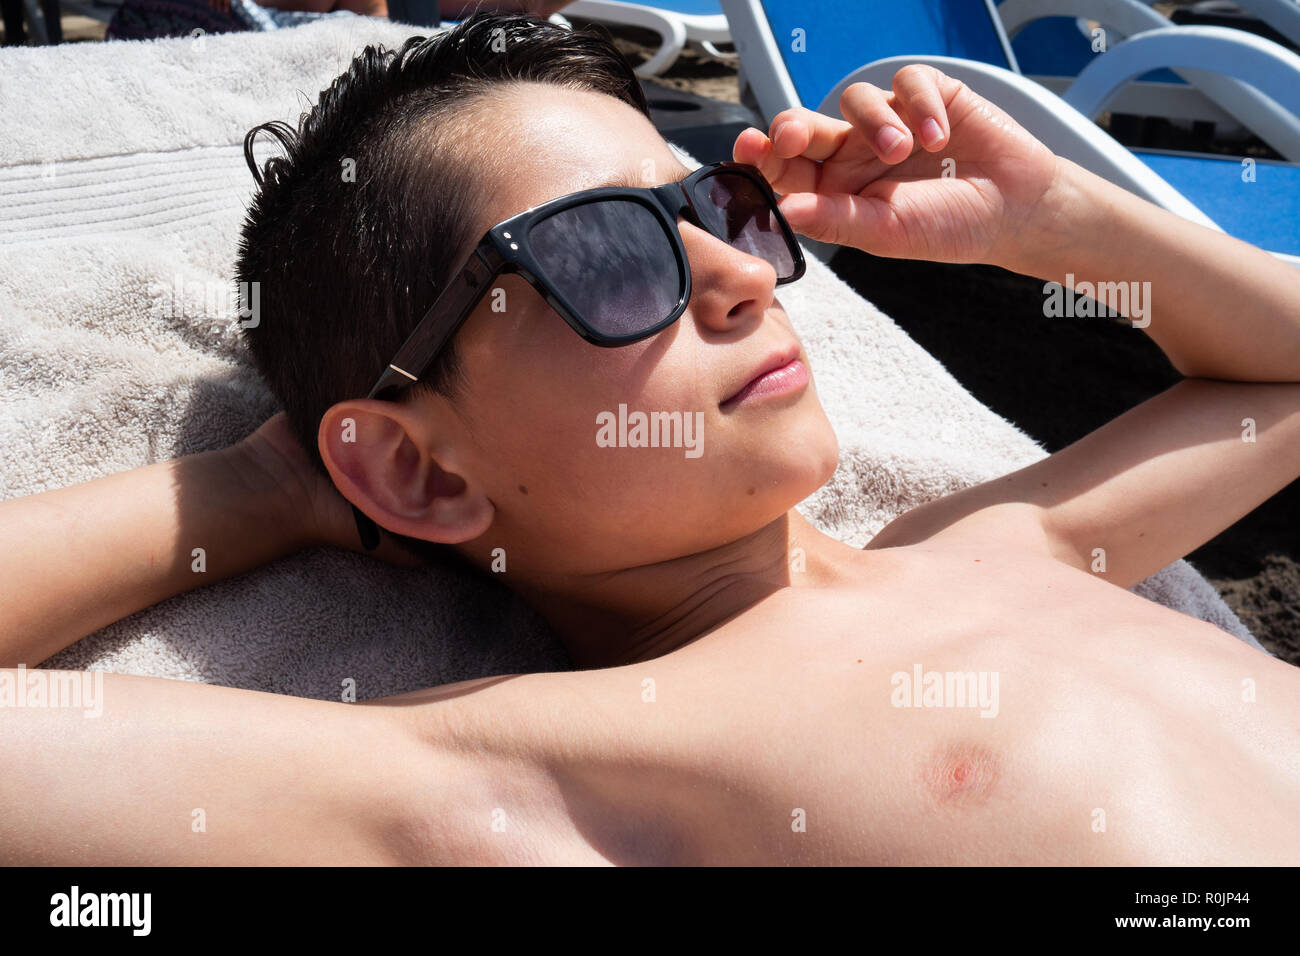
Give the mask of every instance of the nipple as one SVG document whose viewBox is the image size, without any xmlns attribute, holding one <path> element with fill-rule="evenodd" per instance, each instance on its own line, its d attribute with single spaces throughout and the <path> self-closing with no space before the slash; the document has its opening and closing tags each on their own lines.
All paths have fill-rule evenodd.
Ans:
<svg viewBox="0 0 1300 956">
<path fill-rule="evenodd" d="M 984 803 L 991 796 L 999 775 L 999 761 L 993 750 L 974 743 L 955 743 L 942 746 L 928 759 L 922 770 L 923 789 L 930 800 L 942 806 L 970 806 Z"/>
</svg>

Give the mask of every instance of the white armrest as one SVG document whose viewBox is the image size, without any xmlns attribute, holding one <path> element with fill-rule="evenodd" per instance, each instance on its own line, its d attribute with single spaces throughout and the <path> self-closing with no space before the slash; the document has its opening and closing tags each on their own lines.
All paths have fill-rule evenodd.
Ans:
<svg viewBox="0 0 1300 956">
<path fill-rule="evenodd" d="M 770 122 L 776 114 L 786 109 L 801 105 L 801 100 L 785 65 L 782 54 L 783 44 L 790 41 L 788 37 L 777 41 L 760 0 L 720 0 L 729 25 L 733 42 L 741 58 L 743 75 L 755 98 L 765 121 Z"/>
<path fill-rule="evenodd" d="M 1149 30 L 1170 27 L 1171 23 L 1168 19 L 1148 7 L 1140 0 L 1004 0 L 997 8 L 1006 32 L 1013 38 L 1032 22 L 1044 17 L 1080 17 L 1096 21 L 1126 37 Z"/>
<path fill-rule="evenodd" d="M 655 76 L 667 70 L 679 56 L 687 40 L 685 24 L 679 18 L 651 7 L 632 3 L 623 3 L 616 0 L 576 0 L 565 8 L 565 15 L 595 20 L 599 22 L 613 22 L 631 25 L 651 30 L 658 34 L 662 40 L 661 46 L 647 61 L 636 68 L 635 72 L 640 76 Z"/>
<path fill-rule="evenodd" d="M 1300 117 L 1300 56 L 1277 44 L 1252 34 L 1228 28 L 1199 26 L 1171 26 L 1144 32 L 1117 45 L 1084 68 L 1064 96 L 1065 100 L 1087 116 L 1094 117 L 1103 110 L 1120 87 L 1146 72 L 1163 67 L 1181 67 L 1206 70 L 1234 77 L 1249 84 L 1291 112 L 1294 117 Z"/>
<path fill-rule="evenodd" d="M 1300 161 L 1300 115 L 1279 108 L 1271 99 L 1237 75 L 1235 70 L 1196 69 L 1203 61 L 1192 55 L 1154 64 L 1151 68 L 1171 67 L 1178 76 L 1201 92 L 1208 99 L 1251 130 L 1289 161 Z M 1173 30 L 1188 36 L 1186 30 L 1217 29 L 1236 40 L 1246 37 L 1259 40 L 1255 35 L 1232 29 L 1175 27 L 1164 17 L 1147 7 L 1139 0 L 1006 0 L 999 8 L 1007 33 L 1014 36 L 1040 17 L 1057 16 L 1082 17 L 1098 21 L 1122 37 L 1132 37 L 1160 30 Z M 1300 5 L 1291 0 L 1284 1 L 1300 18 Z M 1116 44 L 1094 62 L 1102 61 L 1123 44 Z M 1125 84 L 1126 80 L 1117 83 L 1113 93 Z"/>
<path fill-rule="evenodd" d="M 1044 0 L 1003 0 L 997 9 L 1008 35 L 1014 37 L 1030 22 L 1042 17 L 1059 16 L 1081 17 L 1098 21 L 1126 37 L 1146 30 L 1173 26 L 1167 18 L 1148 8 L 1155 0 Z M 1300 46 L 1300 4 L 1293 0 L 1233 0 L 1236 4 L 1295 43 Z"/>
</svg>

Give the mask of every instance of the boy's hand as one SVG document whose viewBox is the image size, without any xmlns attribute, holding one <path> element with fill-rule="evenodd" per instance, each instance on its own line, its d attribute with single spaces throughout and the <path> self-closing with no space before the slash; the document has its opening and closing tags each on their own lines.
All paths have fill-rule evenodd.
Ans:
<svg viewBox="0 0 1300 956">
<path fill-rule="evenodd" d="M 298 538 L 306 546 L 333 546 L 372 555 L 393 564 L 408 567 L 420 566 L 424 563 L 386 536 L 375 551 L 367 552 L 362 548 L 351 507 L 324 473 L 317 469 L 289 427 L 287 416 L 282 411 L 271 418 L 245 439 L 230 449 L 241 473 L 254 493 L 270 494 L 278 500 L 277 509 L 288 527 L 298 529 Z"/>
<path fill-rule="evenodd" d="M 754 129 L 743 131 L 734 147 L 734 159 L 757 166 L 782 196 L 780 206 L 794 230 L 811 238 L 854 246 L 874 255 L 952 262 L 985 262 L 1014 269 L 1025 249 L 1052 240 L 1051 220 L 1061 205 L 1053 191 L 1059 159 L 1002 111 L 958 81 L 927 65 L 910 65 L 895 74 L 892 93 L 866 83 L 851 84 L 840 100 L 846 123 L 799 107 L 774 117 L 769 137 Z"/>
</svg>

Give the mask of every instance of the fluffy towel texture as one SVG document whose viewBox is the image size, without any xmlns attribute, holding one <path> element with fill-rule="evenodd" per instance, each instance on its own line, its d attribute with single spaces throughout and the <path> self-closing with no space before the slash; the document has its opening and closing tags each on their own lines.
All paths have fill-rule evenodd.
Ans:
<svg viewBox="0 0 1300 956">
<path fill-rule="evenodd" d="M 248 363 L 235 320 L 201 293 L 229 282 L 241 219 L 254 184 L 242 158 L 242 137 L 251 126 L 275 118 L 293 122 L 368 41 L 396 46 L 416 29 L 358 16 L 265 34 L 4 50 L 0 59 L 0 371 L 1 498 L 29 494 L 237 441 L 277 409 Z M 540 621 L 497 583 L 442 569 L 399 570 L 350 553 L 321 549 L 170 600 L 92 635 L 48 663 L 192 680 L 334 700 L 344 679 L 353 678 L 363 699 L 489 674 L 566 668 L 566 654 Z M 808 277 L 781 292 L 815 365 L 819 392 L 842 440 L 842 465 L 831 483 L 800 508 L 826 532 L 860 546 L 894 516 L 918 504 L 1037 460 L 1045 454 L 1034 441 L 974 400 L 934 359 L 818 262 L 810 260 Z M 1242 624 L 1191 566 L 1178 561 L 1136 589 L 1254 643 Z"/>
</svg>

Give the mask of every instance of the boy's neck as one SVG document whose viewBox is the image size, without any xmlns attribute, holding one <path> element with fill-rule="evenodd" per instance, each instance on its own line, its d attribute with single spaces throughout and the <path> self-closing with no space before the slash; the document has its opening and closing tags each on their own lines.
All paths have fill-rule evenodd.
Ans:
<svg viewBox="0 0 1300 956">
<path fill-rule="evenodd" d="M 656 658 L 680 648 L 706 634 L 780 590 L 792 587 L 827 587 L 846 580 L 849 568 L 863 553 L 822 534 L 793 509 L 770 524 L 741 539 L 709 551 L 574 583 L 563 591 L 525 592 L 524 596 L 556 627 L 576 667 L 582 669 L 617 666 Z"/>
</svg>

